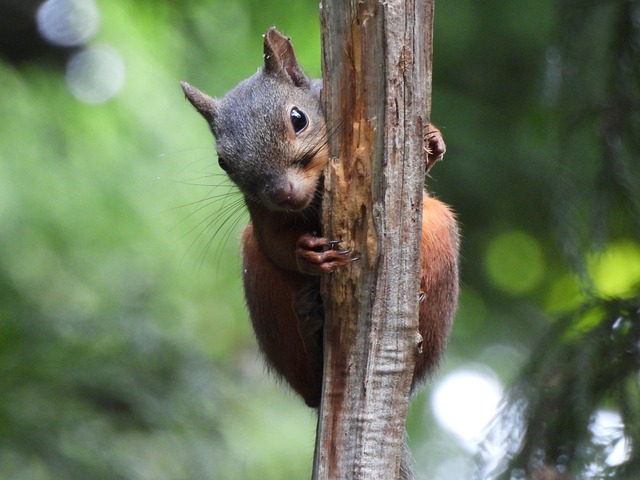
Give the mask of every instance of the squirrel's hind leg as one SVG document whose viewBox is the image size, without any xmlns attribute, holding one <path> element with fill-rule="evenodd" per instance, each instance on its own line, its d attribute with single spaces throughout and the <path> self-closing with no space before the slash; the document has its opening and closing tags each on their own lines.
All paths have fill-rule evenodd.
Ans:
<svg viewBox="0 0 640 480">
<path fill-rule="evenodd" d="M 318 406 L 320 401 L 322 376 L 322 318 L 321 305 L 312 306 L 313 301 L 319 299 L 319 278 L 309 276 L 278 268 L 263 254 L 254 235 L 253 228 L 249 223 L 242 234 L 243 278 L 246 302 L 256 338 L 269 367 L 288 382 L 297 393 L 302 396 L 306 404 L 312 407 Z"/>
</svg>

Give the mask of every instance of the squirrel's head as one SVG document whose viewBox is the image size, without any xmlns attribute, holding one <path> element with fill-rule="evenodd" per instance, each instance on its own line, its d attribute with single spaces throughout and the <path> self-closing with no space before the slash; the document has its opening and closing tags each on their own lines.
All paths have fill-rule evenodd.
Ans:
<svg viewBox="0 0 640 480">
<path fill-rule="evenodd" d="M 185 82 L 181 82 L 186 98 L 207 121 L 215 137 L 219 164 L 244 194 L 247 201 L 259 204 L 272 210 L 299 211 L 308 207 L 314 199 L 323 170 L 327 162 L 326 131 L 320 98 L 319 83 L 311 82 L 299 65 L 289 39 L 271 27 L 264 36 L 264 66 L 254 75 L 240 83 L 220 99 L 214 99 Z"/>
</svg>

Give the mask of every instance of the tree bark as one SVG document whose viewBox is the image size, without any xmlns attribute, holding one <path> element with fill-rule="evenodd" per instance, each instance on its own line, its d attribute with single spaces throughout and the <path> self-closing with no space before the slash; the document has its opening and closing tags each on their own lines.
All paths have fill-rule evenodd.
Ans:
<svg viewBox="0 0 640 480">
<path fill-rule="evenodd" d="M 313 479 L 398 479 L 405 432 L 405 422 L 413 370 L 421 339 L 418 333 L 418 311 L 421 219 L 427 127 L 430 108 L 433 0 L 323 0 L 321 6 L 324 94 L 331 160 L 325 179 L 324 214 L 324 236 L 347 244 L 358 258 L 349 266 L 323 279 L 325 371 L 322 403 L 320 408 Z"/>
</svg>

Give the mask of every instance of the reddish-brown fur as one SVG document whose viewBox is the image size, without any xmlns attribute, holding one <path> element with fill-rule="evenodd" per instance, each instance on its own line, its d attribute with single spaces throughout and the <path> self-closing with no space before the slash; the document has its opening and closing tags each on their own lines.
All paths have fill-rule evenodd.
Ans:
<svg viewBox="0 0 640 480">
<path fill-rule="evenodd" d="M 429 197 L 424 193 L 421 253 L 421 289 L 422 297 L 419 310 L 419 331 L 423 339 L 422 351 L 418 358 L 414 375 L 414 385 L 423 379 L 436 366 L 444 351 L 448 338 L 458 299 L 458 262 L 459 238 L 456 220 L 448 206 L 436 199 Z"/>
<path fill-rule="evenodd" d="M 301 242 L 308 243 L 309 234 L 320 230 L 317 218 L 284 212 L 273 211 L 256 204 L 248 204 L 252 222 L 245 228 L 242 238 L 243 262 L 243 275 L 247 305 L 258 342 L 271 367 L 286 380 L 308 405 L 314 407 L 319 404 L 321 388 L 321 356 L 309 352 L 309 343 L 302 340 L 301 333 L 306 328 L 301 325 L 294 304 L 298 295 L 319 277 L 301 273 L 296 245 Z M 448 206 L 436 199 L 427 196 L 425 191 L 424 198 L 422 235 L 421 300 L 419 311 L 419 330 L 423 340 L 414 375 L 414 386 L 426 377 L 437 364 L 444 351 L 457 303 L 458 291 L 458 257 L 459 241 L 456 221 Z M 438 130 L 436 141 L 443 142 Z"/>
<path fill-rule="evenodd" d="M 319 277 L 352 261 L 350 250 L 340 250 L 339 244 L 320 236 L 318 190 L 323 171 L 328 161 L 327 132 L 320 101 L 321 80 L 309 80 L 298 63 L 289 39 L 271 27 L 264 36 L 264 67 L 250 78 L 242 82 L 220 100 L 212 98 L 188 84 L 182 83 L 185 96 L 207 121 L 215 137 L 219 163 L 244 194 L 251 219 L 242 236 L 243 274 L 246 300 L 256 336 L 269 366 L 289 383 L 309 406 L 319 405 L 322 380 L 322 308 L 318 290 Z M 443 354 L 457 302 L 458 288 L 458 234 L 456 222 L 448 207 L 425 193 L 423 209 L 421 283 L 420 288 L 419 331 L 423 338 L 413 380 L 414 386 L 434 368 Z M 426 168 L 430 169 L 444 154 L 446 147 L 439 130 L 431 125 L 425 134 L 429 149 Z"/>
</svg>

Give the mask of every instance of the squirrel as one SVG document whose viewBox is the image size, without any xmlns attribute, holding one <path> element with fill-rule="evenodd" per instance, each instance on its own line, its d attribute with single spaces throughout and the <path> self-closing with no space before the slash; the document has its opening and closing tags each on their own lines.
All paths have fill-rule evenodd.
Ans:
<svg viewBox="0 0 640 480">
<path fill-rule="evenodd" d="M 322 79 L 309 79 L 300 66 L 289 38 L 270 27 L 264 36 L 264 65 L 257 73 L 240 83 L 220 99 L 213 98 L 185 82 L 180 82 L 186 98 L 206 120 L 215 138 L 219 164 L 243 194 L 250 216 L 250 222 L 242 233 L 243 278 L 246 302 L 256 338 L 269 366 L 290 384 L 310 408 L 319 406 L 322 383 L 322 309 L 319 294 L 319 276 L 346 265 L 355 258 L 350 250 L 340 248 L 340 242 L 322 237 L 320 219 L 323 173 L 328 161 L 327 139 L 332 127 L 326 125 L 321 101 Z M 443 353 L 457 305 L 459 235 L 455 217 L 448 206 L 423 192 L 422 253 L 419 317 L 419 332 L 424 339 L 414 372 L 412 390 L 434 369 Z M 440 131 L 430 124 L 427 135 L 429 150 L 426 167 L 428 171 L 444 154 L 446 147 Z"/>
</svg>

